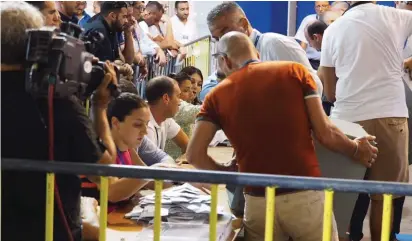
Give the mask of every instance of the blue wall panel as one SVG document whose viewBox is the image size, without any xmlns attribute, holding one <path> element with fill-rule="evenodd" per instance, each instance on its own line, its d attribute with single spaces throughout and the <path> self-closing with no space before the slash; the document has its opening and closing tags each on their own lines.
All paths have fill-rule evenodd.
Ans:
<svg viewBox="0 0 412 241">
<path fill-rule="evenodd" d="M 242 8 L 246 14 L 253 27 L 257 29 L 262 32 L 275 32 L 283 34 L 287 34 L 287 21 L 288 15 L 287 11 L 288 7 L 288 2 L 286 1 L 275 2 L 267 1 L 239 1 L 237 2 Z"/>
</svg>

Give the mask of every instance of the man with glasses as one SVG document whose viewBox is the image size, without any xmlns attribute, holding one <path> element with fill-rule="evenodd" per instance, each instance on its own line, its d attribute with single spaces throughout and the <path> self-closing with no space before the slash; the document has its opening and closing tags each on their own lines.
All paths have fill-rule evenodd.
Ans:
<svg viewBox="0 0 412 241">
<path fill-rule="evenodd" d="M 148 36 L 143 30 L 136 21 L 135 28 L 136 33 L 135 38 L 135 42 L 139 46 L 135 46 L 136 50 L 140 50 L 143 55 L 155 55 L 155 59 L 159 64 L 160 66 L 164 66 L 166 63 L 166 57 L 162 49 L 152 40 Z M 143 14 L 145 10 L 144 1 L 135 1 L 130 5 L 133 9 L 132 13 L 135 20 L 139 21 L 142 20 Z"/>
<path fill-rule="evenodd" d="M 307 68 L 298 63 L 278 61 L 259 62 L 257 51 L 249 37 L 242 33 L 234 31 L 224 34 L 219 42 L 217 55 L 219 68 L 227 77 L 207 97 L 198 116 L 195 129 L 187 150 L 187 160 L 197 168 L 218 171 L 231 171 L 237 163 L 240 173 L 249 173 L 319 177 L 321 173 L 313 144 L 312 133 L 326 147 L 369 167 L 376 156 L 377 149 L 369 144 L 370 136 L 355 140 L 351 140 L 347 137 L 332 124 L 323 111 L 316 85 Z M 276 220 L 274 226 L 269 228 L 274 229 L 273 239 L 279 241 L 297 240 L 304 241 L 321 241 L 322 237 L 324 194 L 319 191 L 295 190 L 280 188 L 276 190 Z M 265 228 L 265 188 L 246 186 L 244 192 L 246 201 L 244 220 L 246 241 L 264 240 Z M 224 167 L 207 154 L 208 145 L 218 129 L 223 129 L 234 148 L 238 158 L 230 165 Z M 335 221 L 333 217 L 330 240 L 338 241 L 338 235 Z M 291 104 L 292 108 L 285 107 L 285 103 Z M 265 104 L 270 103 L 270 108 Z"/>
<path fill-rule="evenodd" d="M 313 68 L 316 70 L 318 69 L 320 61 L 320 51 L 318 51 L 308 44 L 307 40 L 306 40 L 304 31 L 307 25 L 312 22 L 321 18 L 324 13 L 330 9 L 330 5 L 328 1 L 315 1 L 315 10 L 316 14 L 312 14 L 305 17 L 302 21 L 296 33 L 295 38 L 296 39 L 300 42 L 300 44 L 305 51 L 308 58 Z"/>
</svg>

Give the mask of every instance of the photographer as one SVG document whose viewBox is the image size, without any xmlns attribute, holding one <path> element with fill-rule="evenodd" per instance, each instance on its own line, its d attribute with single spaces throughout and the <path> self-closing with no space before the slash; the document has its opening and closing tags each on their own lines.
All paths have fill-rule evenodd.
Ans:
<svg viewBox="0 0 412 241">
<path fill-rule="evenodd" d="M 2 91 L 2 158 L 13 158 L 37 160 L 48 160 L 49 138 L 48 106 L 46 97 L 34 99 L 32 94 L 27 92 L 25 88 L 25 69 L 24 69 L 27 35 L 26 30 L 39 28 L 43 26 L 43 16 L 37 9 L 24 2 L 4 2 L 0 5 L 2 22 L 1 29 L 2 40 L 1 65 Z M 85 114 L 85 110 L 74 96 L 54 99 L 54 161 L 86 163 L 113 163 L 116 156 L 116 149 L 111 136 L 106 114 L 107 105 L 111 98 L 108 88 L 109 84 L 117 82 L 113 66 L 106 62 L 105 67 L 106 73 L 100 85 L 94 93 L 92 100 L 95 120 L 94 129 L 91 122 Z M 2 240 L 8 241 L 45 240 L 46 173 L 36 172 L 10 171 L 2 171 L 2 182 L 8 184 L 2 186 Z M 77 175 L 66 175 L 56 174 L 56 183 L 61 197 L 55 199 L 56 203 L 61 200 L 62 208 L 55 204 L 54 227 L 54 240 L 64 241 L 69 240 L 80 241 L 82 237 L 80 210 L 80 195 L 81 191 L 80 180 Z M 98 142 L 98 136 L 102 143 Z"/>
</svg>

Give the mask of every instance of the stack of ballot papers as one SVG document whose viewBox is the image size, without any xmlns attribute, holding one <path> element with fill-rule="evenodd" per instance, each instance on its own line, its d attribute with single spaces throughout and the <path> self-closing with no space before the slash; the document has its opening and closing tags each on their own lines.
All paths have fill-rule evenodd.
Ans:
<svg viewBox="0 0 412 241">
<path fill-rule="evenodd" d="M 180 186 L 173 187 L 162 192 L 162 200 L 161 215 L 163 221 L 172 222 L 177 222 L 194 223 L 198 224 L 207 223 L 210 211 L 211 196 L 187 183 Z M 125 215 L 125 217 L 131 219 L 139 221 L 150 222 L 153 220 L 155 211 L 155 194 L 150 194 L 139 199 L 138 205 L 130 212 Z M 223 216 L 223 207 L 217 206 L 218 214 Z"/>
</svg>

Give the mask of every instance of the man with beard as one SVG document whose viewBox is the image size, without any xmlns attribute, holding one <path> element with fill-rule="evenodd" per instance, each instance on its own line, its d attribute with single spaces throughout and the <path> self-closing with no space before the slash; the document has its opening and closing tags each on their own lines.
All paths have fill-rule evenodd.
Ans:
<svg viewBox="0 0 412 241">
<path fill-rule="evenodd" d="M 76 9 L 78 5 L 79 4 L 75 1 L 56 1 L 56 6 L 60 14 L 61 20 L 64 22 L 71 22 L 75 24 L 78 24 L 78 19 L 76 16 Z"/>
<path fill-rule="evenodd" d="M 93 21 L 84 26 L 86 35 L 92 32 L 100 32 L 104 37 L 103 41 L 97 44 L 91 52 L 102 61 L 110 60 L 108 61 L 123 60 L 124 55 L 124 62 L 132 65 L 134 57 L 134 46 L 132 33 L 131 31 L 133 26 L 130 25 L 127 20 L 127 4 L 123 1 L 108 1 L 101 4 L 101 10 L 100 15 Z M 124 31 L 125 43 L 124 51 L 120 52 L 117 33 L 119 33 Z"/>
<path fill-rule="evenodd" d="M 173 33 L 176 40 L 177 41 L 182 44 L 185 44 L 198 38 L 196 22 L 189 18 L 190 10 L 188 1 L 175 1 L 175 9 L 176 15 L 170 19 L 173 27 Z"/>
</svg>

